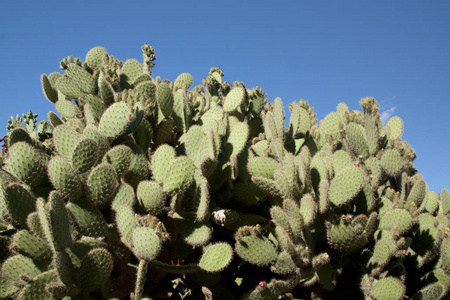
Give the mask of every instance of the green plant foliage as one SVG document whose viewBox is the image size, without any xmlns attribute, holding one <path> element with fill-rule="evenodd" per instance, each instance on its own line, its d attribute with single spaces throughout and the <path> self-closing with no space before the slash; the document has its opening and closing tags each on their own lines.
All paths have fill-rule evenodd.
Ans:
<svg viewBox="0 0 450 300">
<path fill-rule="evenodd" d="M 402 137 L 404 126 L 400 117 L 392 117 L 386 125 L 382 124 L 377 101 L 369 96 L 360 100 L 362 111 L 351 110 L 342 102 L 319 123 L 312 106 L 304 100 L 291 103 L 287 117 L 281 98 L 269 102 L 262 88 L 248 88 L 241 82 L 226 83 L 223 71 L 214 67 L 196 87 L 190 73 L 183 73 L 172 81 L 151 75 L 155 59 L 154 49 L 147 44 L 143 46 L 143 63 L 133 58 L 122 62 L 100 47 L 91 48 L 84 61 L 70 56 L 59 62 L 64 73 L 41 74 L 43 97 L 55 105 L 55 112 L 47 113 L 48 121 L 38 122 L 32 111 L 8 120 L 8 133 L 0 159 L 0 299 L 204 299 L 433 299 L 448 299 L 450 287 L 450 195 L 446 188 L 439 193 L 430 190 L 413 163 L 416 154 Z"/>
</svg>

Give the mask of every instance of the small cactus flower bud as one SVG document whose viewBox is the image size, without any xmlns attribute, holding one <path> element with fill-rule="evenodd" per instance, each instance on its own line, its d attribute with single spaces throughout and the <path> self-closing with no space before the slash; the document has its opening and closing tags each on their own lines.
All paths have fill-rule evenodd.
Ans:
<svg viewBox="0 0 450 300">
<path fill-rule="evenodd" d="M 264 109 L 264 114 L 267 114 L 268 110 L 268 108 L 266 106 Z"/>
<path fill-rule="evenodd" d="M 265 287 L 266 283 L 264 281 L 260 281 L 259 284 L 260 287 Z"/>
<path fill-rule="evenodd" d="M 357 160 L 354 164 L 355 167 L 359 167 L 360 165 L 360 164 Z"/>
<path fill-rule="evenodd" d="M 402 250 L 401 252 L 402 254 L 406 254 L 406 250 Z"/>
</svg>

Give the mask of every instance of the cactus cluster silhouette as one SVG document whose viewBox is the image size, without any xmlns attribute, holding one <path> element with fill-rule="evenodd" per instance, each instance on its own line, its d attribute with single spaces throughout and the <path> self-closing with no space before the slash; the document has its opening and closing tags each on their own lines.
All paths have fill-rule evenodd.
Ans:
<svg viewBox="0 0 450 300">
<path fill-rule="evenodd" d="M 450 295 L 450 194 L 446 188 L 439 194 L 427 190 L 427 185 L 413 165 L 416 154 L 402 138 L 403 122 L 399 117 L 392 117 L 386 125 L 382 124 L 375 99 L 366 97 L 360 101 L 362 112 L 351 110 L 342 102 L 318 124 L 312 105 L 302 100 L 290 104 L 289 128 L 285 128 L 285 112 L 280 98 L 268 103 L 262 88 L 247 89 L 243 82 L 225 83 L 222 69 L 212 68 L 200 85 L 192 87 L 193 79 L 189 73 L 180 74 L 173 82 L 152 76 L 154 49 L 147 44 L 143 46 L 143 64 L 132 58 L 122 63 L 101 47 L 92 48 L 83 59 L 68 57 L 59 62 L 63 71 L 41 76 L 43 93 L 55 106 L 56 112 L 50 111 L 47 120 L 39 122 L 32 112 L 9 120 L 0 159 L 0 299 L 7 299 L 267 299 L 442 299 Z"/>
</svg>

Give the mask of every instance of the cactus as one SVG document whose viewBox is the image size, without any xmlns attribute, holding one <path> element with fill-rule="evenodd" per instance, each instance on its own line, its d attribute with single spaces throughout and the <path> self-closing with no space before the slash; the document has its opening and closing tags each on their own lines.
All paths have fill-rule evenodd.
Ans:
<svg viewBox="0 0 450 300">
<path fill-rule="evenodd" d="M 249 89 L 241 82 L 227 83 L 222 70 L 213 67 L 197 87 L 190 73 L 182 73 L 172 82 L 152 75 L 155 50 L 147 43 L 142 47 L 143 62 L 132 59 L 123 62 L 111 56 L 101 47 L 92 48 L 83 60 L 69 56 L 59 63 L 64 73 L 41 74 L 43 96 L 55 105 L 56 112 L 48 112 L 48 121 L 37 122 L 37 115 L 31 112 L 9 119 L 1 157 L 0 182 L 0 299 L 132 299 L 204 297 L 235 299 L 343 299 L 347 298 L 384 299 L 447 299 L 450 287 L 450 194 L 446 188 L 440 193 L 432 192 L 413 165 L 416 155 L 411 147 L 402 139 L 403 121 L 395 116 L 382 125 L 376 100 L 370 97 L 361 99 L 362 112 L 351 110 L 342 102 L 319 123 L 312 106 L 303 100 L 289 104 L 289 127 L 285 128 L 286 115 L 280 97 L 269 103 L 262 88 Z"/>
</svg>

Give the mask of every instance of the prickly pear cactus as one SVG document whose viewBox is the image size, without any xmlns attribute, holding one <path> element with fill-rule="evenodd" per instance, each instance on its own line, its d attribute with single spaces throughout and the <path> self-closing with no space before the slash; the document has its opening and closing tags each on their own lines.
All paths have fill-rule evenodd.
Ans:
<svg viewBox="0 0 450 300">
<path fill-rule="evenodd" d="M 242 82 L 225 83 L 222 70 L 213 67 L 200 85 L 193 86 L 194 78 L 185 72 L 172 81 L 151 76 L 155 51 L 147 43 L 143 48 L 143 64 L 132 58 L 124 62 L 110 56 L 102 46 L 91 49 L 84 60 L 68 57 L 59 62 L 62 71 L 40 76 L 44 95 L 56 107 L 47 114 L 48 119 L 38 123 L 37 115 L 30 113 L 9 120 L 0 159 L 0 299 L 270 299 L 448 299 L 450 286 L 450 194 L 445 188 L 440 195 L 431 191 L 412 164 L 416 156 L 412 148 L 402 139 L 403 122 L 395 116 L 385 125 L 381 123 L 377 102 L 372 98 L 361 99 L 362 111 L 350 111 L 344 103 L 318 123 L 313 108 L 304 100 L 290 104 L 289 128 L 285 128 L 286 118 L 281 98 L 268 103 L 262 88 L 247 89 Z"/>
</svg>

